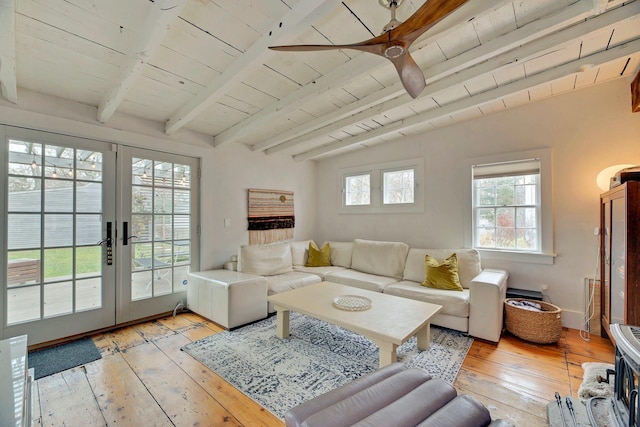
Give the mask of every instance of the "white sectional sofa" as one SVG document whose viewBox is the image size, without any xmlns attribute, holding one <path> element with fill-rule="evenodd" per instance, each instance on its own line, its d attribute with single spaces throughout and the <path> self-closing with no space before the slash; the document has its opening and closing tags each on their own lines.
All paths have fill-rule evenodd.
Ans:
<svg viewBox="0 0 640 427">
<path fill-rule="evenodd" d="M 508 275 L 506 271 L 482 269 L 479 253 L 472 249 L 428 249 L 410 248 L 407 244 L 399 242 L 386 242 L 357 239 L 352 242 L 329 242 L 331 253 L 331 266 L 321 267 L 306 267 L 309 241 L 290 242 L 265 245 L 249 245 L 241 247 L 238 254 L 238 271 L 264 276 L 268 283 L 267 294 L 270 295 L 323 281 L 328 281 L 442 305 L 444 309 L 432 319 L 433 324 L 465 332 L 475 337 L 494 342 L 499 341 L 503 322 L 503 304 L 506 294 Z M 455 291 L 431 288 L 421 285 L 425 278 L 425 254 L 442 261 L 454 253 L 457 255 L 459 276 L 463 291 Z M 267 310 L 271 313 L 276 310 L 270 305 Z"/>
</svg>

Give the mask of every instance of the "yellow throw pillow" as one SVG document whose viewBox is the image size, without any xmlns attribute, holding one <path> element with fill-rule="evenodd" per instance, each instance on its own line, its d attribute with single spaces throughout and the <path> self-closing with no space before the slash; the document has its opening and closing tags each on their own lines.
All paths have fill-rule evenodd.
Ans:
<svg viewBox="0 0 640 427">
<path fill-rule="evenodd" d="M 446 290 L 451 290 L 464 291 L 459 280 L 457 257 L 455 253 L 454 253 L 440 264 L 436 259 L 427 254 L 425 257 L 425 280 L 422 284 L 422 286 Z"/>
<path fill-rule="evenodd" d="M 323 245 L 319 250 L 317 246 L 314 242 L 310 242 L 308 252 L 308 260 L 305 266 L 308 267 L 316 267 L 331 266 L 330 246 L 328 242 Z"/>
</svg>

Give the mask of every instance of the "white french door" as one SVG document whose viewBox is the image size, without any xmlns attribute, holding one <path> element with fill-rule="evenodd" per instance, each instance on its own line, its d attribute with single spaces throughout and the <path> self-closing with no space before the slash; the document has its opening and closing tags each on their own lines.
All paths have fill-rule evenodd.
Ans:
<svg viewBox="0 0 640 427">
<path fill-rule="evenodd" d="M 0 306 L 3 313 L 3 337 L 28 334 L 31 345 L 113 325 L 115 306 L 115 267 L 113 259 L 107 259 L 107 228 L 115 232 L 116 211 L 114 194 L 116 157 L 109 144 L 36 131 L 0 126 L 3 146 L 2 154 L 3 190 L 2 241 L 2 259 L 5 269 Z"/>
<path fill-rule="evenodd" d="M 199 257 L 198 228 L 199 221 L 197 205 L 199 190 L 199 161 L 194 158 L 121 146 L 119 152 L 119 174 L 121 178 L 121 209 L 123 213 L 118 241 L 122 261 L 119 275 L 124 286 L 119 294 L 117 322 L 121 323 L 139 319 L 174 310 L 177 305 L 181 303 L 186 306 L 187 273 L 196 268 Z"/>
<path fill-rule="evenodd" d="M 30 345 L 75 335 L 171 311 L 180 303 L 186 305 L 186 283 L 188 270 L 197 268 L 199 242 L 197 233 L 198 215 L 198 177 L 199 163 L 197 159 L 61 135 L 4 126 L 0 126 L 0 139 L 3 145 L 0 155 L 1 178 L 4 197 L 0 200 L 1 262 L 4 268 L 0 306 L 3 318 L 0 338 L 28 334 Z"/>
</svg>

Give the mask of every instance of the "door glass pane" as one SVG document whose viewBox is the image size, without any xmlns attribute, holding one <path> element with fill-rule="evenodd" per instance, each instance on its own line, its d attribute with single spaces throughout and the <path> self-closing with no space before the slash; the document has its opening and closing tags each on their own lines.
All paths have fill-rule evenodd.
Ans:
<svg viewBox="0 0 640 427">
<path fill-rule="evenodd" d="M 172 207 L 173 203 L 172 196 L 172 189 L 156 189 L 154 195 L 154 213 L 172 213 Z"/>
<path fill-rule="evenodd" d="M 29 284 L 38 284 L 41 280 L 41 269 L 40 250 L 29 250 L 27 251 L 12 251 L 8 252 L 7 284 L 9 288 Z"/>
<path fill-rule="evenodd" d="M 152 188 L 148 187 L 134 186 L 132 189 L 132 213 L 151 213 L 153 210 L 153 205 Z"/>
<path fill-rule="evenodd" d="M 172 223 L 173 219 L 172 215 L 154 215 L 154 234 L 155 240 L 171 240 L 173 235 L 173 225 Z"/>
<path fill-rule="evenodd" d="M 12 324 L 40 319 L 40 286 L 29 286 L 27 287 L 13 288 L 8 290 L 7 307 L 7 320 L 8 324 Z"/>
<path fill-rule="evenodd" d="M 131 294 L 131 300 L 134 301 L 152 297 L 152 273 L 151 269 L 146 271 L 137 271 L 132 273 Z"/>
<path fill-rule="evenodd" d="M 87 247 L 76 247 L 75 251 L 76 255 L 76 261 L 75 265 L 76 275 L 77 278 L 92 277 L 98 277 L 102 275 L 102 250 L 100 246 L 89 246 Z"/>
<path fill-rule="evenodd" d="M 173 184 L 173 177 L 172 170 L 173 172 L 173 167 L 172 163 L 165 162 L 155 161 L 154 166 L 153 182 L 156 187 L 171 187 Z"/>
<path fill-rule="evenodd" d="M 76 175 L 78 180 L 97 181 L 102 181 L 102 168 L 103 158 L 102 153 L 86 150 L 77 150 L 76 159 Z"/>
<path fill-rule="evenodd" d="M 68 281 L 66 282 L 62 282 L 47 284 L 44 287 L 44 317 L 51 317 L 66 314 L 71 314 L 73 311 L 73 299 L 72 282 Z"/>
<path fill-rule="evenodd" d="M 102 215 L 97 214 L 91 215 L 79 215 L 76 216 L 76 245 L 94 245 L 101 240 Z"/>
<path fill-rule="evenodd" d="M 8 230 L 7 234 L 8 244 L 8 250 L 17 249 L 36 248 L 40 246 L 41 238 L 41 216 L 38 214 L 14 214 L 8 213 Z"/>
<path fill-rule="evenodd" d="M 191 184 L 191 169 L 189 165 L 175 164 L 174 167 L 174 177 L 175 187 L 190 188 Z"/>
<path fill-rule="evenodd" d="M 134 157 L 131 164 L 132 180 L 131 235 L 136 236 L 132 243 L 132 301 L 183 291 L 191 261 L 191 201 L 192 169 L 189 165 Z"/>
<path fill-rule="evenodd" d="M 9 191 L 8 194 L 8 207 L 9 211 L 29 212 L 39 212 L 41 209 L 41 192 L 40 190 L 41 180 L 32 178 L 22 177 L 9 177 L 8 182 Z"/>
<path fill-rule="evenodd" d="M 191 209 L 190 202 L 190 191 L 186 190 L 174 190 L 174 211 L 177 215 L 178 213 L 185 214 L 189 214 Z"/>
<path fill-rule="evenodd" d="M 72 214 L 45 214 L 44 219 L 45 223 L 44 228 L 44 247 L 52 247 L 71 246 L 73 242 L 73 222 L 74 218 Z"/>
<path fill-rule="evenodd" d="M 152 219 L 153 217 L 150 215 L 146 215 L 132 214 L 131 229 L 132 236 L 136 236 L 137 241 L 151 241 Z"/>
<path fill-rule="evenodd" d="M 76 211 L 84 213 L 102 213 L 102 205 L 100 202 L 102 198 L 102 183 L 76 182 L 77 200 Z"/>
<path fill-rule="evenodd" d="M 45 179 L 45 212 L 73 212 L 74 200 L 73 181 L 53 179 Z"/>
<path fill-rule="evenodd" d="M 85 311 L 102 307 L 102 288 L 101 283 L 102 279 L 99 277 L 95 277 L 95 278 L 76 281 L 75 301 L 76 305 L 76 311 Z"/>
<path fill-rule="evenodd" d="M 72 248 L 57 248 L 53 249 L 44 249 L 44 278 L 45 282 L 64 280 L 71 279 L 73 276 L 73 252 Z"/>
</svg>

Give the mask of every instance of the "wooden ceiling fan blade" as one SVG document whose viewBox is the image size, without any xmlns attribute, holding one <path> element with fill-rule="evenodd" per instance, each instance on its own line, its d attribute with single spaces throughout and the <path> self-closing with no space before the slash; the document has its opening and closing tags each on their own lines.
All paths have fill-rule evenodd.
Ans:
<svg viewBox="0 0 640 427">
<path fill-rule="evenodd" d="M 391 60 L 395 67 L 399 75 L 401 81 L 405 89 L 413 99 L 417 98 L 426 86 L 425 78 L 421 69 L 409 53 Z"/>
<path fill-rule="evenodd" d="M 352 49 L 376 54 L 383 55 L 384 44 L 387 40 L 386 38 L 382 38 L 382 43 L 378 40 L 381 37 L 376 37 L 376 38 L 357 43 L 345 45 L 295 45 L 273 46 L 269 46 L 269 49 L 279 51 L 299 52 L 308 51 L 317 51 L 343 49 Z"/>
<path fill-rule="evenodd" d="M 396 28 L 389 31 L 391 40 L 403 40 L 408 46 L 421 35 L 469 0 L 427 0 L 416 12 Z"/>
</svg>

